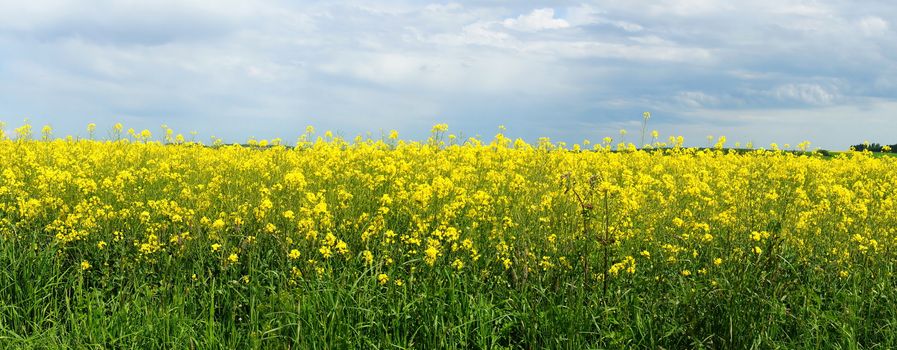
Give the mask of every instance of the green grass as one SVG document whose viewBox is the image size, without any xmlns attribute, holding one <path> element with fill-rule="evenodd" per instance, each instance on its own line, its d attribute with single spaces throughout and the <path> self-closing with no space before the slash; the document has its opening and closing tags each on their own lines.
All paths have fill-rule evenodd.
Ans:
<svg viewBox="0 0 897 350">
<path fill-rule="evenodd" d="M 598 286 L 547 278 L 502 286 L 447 272 L 411 282 L 404 288 L 386 288 L 354 273 L 336 273 L 330 278 L 305 282 L 300 286 L 290 286 L 286 277 L 267 269 L 264 254 L 256 257 L 245 272 L 251 277 L 248 284 L 240 280 L 240 272 L 221 270 L 193 281 L 183 261 L 158 262 L 155 271 L 108 277 L 109 283 L 98 283 L 100 270 L 85 273 L 69 268 L 53 250 L 35 250 L 13 241 L 3 241 L 0 256 L 0 318 L 0 346 L 19 349 L 58 348 L 226 349 L 233 348 L 298 349 L 362 348 L 376 349 L 433 348 L 739 348 L 892 348 L 897 345 L 897 289 L 894 284 L 892 264 L 873 264 L 848 279 L 830 282 L 807 266 L 790 264 L 787 255 L 725 270 L 717 286 L 697 280 L 685 284 L 678 275 L 669 275 L 659 281 L 635 280 L 613 284 L 604 298 Z"/>
</svg>

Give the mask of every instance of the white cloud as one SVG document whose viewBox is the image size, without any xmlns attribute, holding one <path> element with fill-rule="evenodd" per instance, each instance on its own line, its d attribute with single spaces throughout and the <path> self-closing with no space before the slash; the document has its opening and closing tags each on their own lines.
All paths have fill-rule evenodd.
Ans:
<svg viewBox="0 0 897 350">
<path fill-rule="evenodd" d="M 583 4 L 575 7 L 570 7 L 566 9 L 566 19 L 572 27 L 587 25 L 609 25 L 630 32 L 638 32 L 644 29 L 643 25 L 623 20 L 606 18 L 606 12 L 597 10 L 587 4 Z"/>
<path fill-rule="evenodd" d="M 794 15 L 804 17 L 833 17 L 832 10 L 823 4 L 815 3 L 794 2 L 794 3 L 779 4 L 778 6 L 770 6 L 773 13 L 788 15 Z"/>
<path fill-rule="evenodd" d="M 435 12 L 442 13 L 458 11 L 464 8 L 462 4 L 453 2 L 446 4 L 430 4 L 425 6 L 425 10 Z"/>
<path fill-rule="evenodd" d="M 493 131 L 496 124 L 525 125 L 520 135 L 580 138 L 594 132 L 580 125 L 609 125 L 639 118 L 643 110 L 653 111 L 659 124 L 668 115 L 684 127 L 697 123 L 707 130 L 735 123 L 760 133 L 780 116 L 803 114 L 807 108 L 831 115 L 867 97 L 897 100 L 897 54 L 897 35 L 886 19 L 897 18 L 897 5 L 883 0 L 864 2 L 863 6 L 831 0 L 759 0 L 748 2 L 717 0 L 671 0 L 585 1 L 583 5 L 533 9 L 532 3 L 487 1 L 428 4 L 406 0 L 386 0 L 381 2 L 260 0 L 253 2 L 222 0 L 97 1 L 88 7 L 75 0 L 36 0 L 28 1 L 0 1 L 0 119 L 43 116 L 63 134 L 68 121 L 80 131 L 89 119 L 101 125 L 122 121 L 147 124 L 140 127 L 183 124 L 200 131 L 241 140 L 250 135 L 292 137 L 291 124 L 319 123 L 348 132 L 443 121 L 468 134 Z M 857 141 L 822 132 L 829 140 L 813 140 L 834 145 Z M 770 108 L 782 108 L 753 119 L 743 116 Z M 702 111 L 719 111 L 714 119 L 701 119 Z M 780 131 L 784 137 L 801 131 L 790 126 Z M 860 124 L 852 132 L 866 132 Z"/>
<path fill-rule="evenodd" d="M 716 106 L 720 103 L 720 99 L 714 96 L 705 93 L 700 91 L 685 91 L 679 93 L 675 99 L 689 107 L 694 108 L 699 108 Z"/>
<path fill-rule="evenodd" d="M 653 15 L 669 16 L 670 15 L 688 17 L 699 16 L 722 12 L 732 9 L 732 5 L 729 1 L 711 0 L 664 0 L 662 1 L 643 1 L 633 2 L 633 4 L 644 8 Z"/>
<path fill-rule="evenodd" d="M 888 22 L 883 19 L 879 17 L 873 16 L 868 16 L 859 20 L 858 25 L 860 29 L 865 35 L 870 36 L 878 36 L 884 34 L 889 28 Z"/>
<path fill-rule="evenodd" d="M 514 19 L 510 18 L 506 19 L 502 22 L 505 27 L 516 30 L 530 32 L 535 32 L 544 30 L 568 28 L 570 25 L 566 20 L 553 17 L 555 14 L 554 9 L 550 8 L 543 8 L 541 9 L 534 9 L 529 15 L 521 15 Z"/>
<path fill-rule="evenodd" d="M 553 55 L 558 57 L 579 59 L 588 58 L 606 58 L 630 60 L 634 62 L 688 62 L 692 63 L 713 61 L 714 57 L 711 51 L 701 48 L 684 47 L 675 45 L 644 45 L 638 44 L 634 45 L 614 43 L 589 41 L 562 42 L 540 41 L 526 43 L 522 50 L 526 52 L 548 55 Z"/>
<path fill-rule="evenodd" d="M 611 24 L 629 32 L 636 32 L 641 31 L 645 28 L 640 25 L 636 23 L 627 22 L 623 21 L 612 21 Z"/>
<path fill-rule="evenodd" d="M 459 38 L 459 42 L 465 44 L 485 45 L 499 47 L 508 47 L 513 46 L 516 41 L 510 34 L 503 32 L 491 29 L 491 24 L 486 22 L 478 22 L 465 26 L 462 31 L 462 35 Z"/>
<path fill-rule="evenodd" d="M 833 88 L 826 88 L 816 84 L 786 84 L 777 87 L 768 93 L 783 102 L 798 102 L 813 105 L 829 105 L 836 101 L 839 96 L 838 91 Z"/>
</svg>

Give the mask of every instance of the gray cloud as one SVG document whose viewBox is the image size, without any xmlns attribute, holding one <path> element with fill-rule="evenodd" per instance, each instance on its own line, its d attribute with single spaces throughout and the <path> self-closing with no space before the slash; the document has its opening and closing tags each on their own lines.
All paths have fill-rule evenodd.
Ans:
<svg viewBox="0 0 897 350">
<path fill-rule="evenodd" d="M 857 4 L 832 1 L 768 0 L 740 3 L 719 0 L 599 1 L 541 3 L 481 1 L 438 3 L 393 0 L 381 2 L 331 1 L 95 1 L 50 0 L 0 3 L 0 119 L 13 124 L 28 116 L 34 123 L 50 123 L 61 133 L 79 133 L 89 121 L 108 126 L 120 121 L 136 128 L 156 129 L 164 123 L 186 133 L 191 130 L 236 141 L 251 137 L 282 137 L 291 141 L 308 123 L 348 135 L 397 128 L 406 136 L 422 137 L 433 123 L 444 122 L 468 135 L 492 135 L 504 123 L 512 135 L 532 139 L 543 136 L 570 141 L 615 136 L 620 128 L 637 129 L 642 110 L 653 111 L 652 126 L 665 134 L 684 134 L 702 145 L 707 134 L 760 139 L 774 135 L 794 144 L 808 137 L 821 147 L 841 148 L 880 134 L 880 117 L 897 111 L 897 34 L 890 18 L 897 18 L 897 6 L 882 0 Z M 795 127 L 793 115 L 801 115 L 802 127 Z"/>
</svg>

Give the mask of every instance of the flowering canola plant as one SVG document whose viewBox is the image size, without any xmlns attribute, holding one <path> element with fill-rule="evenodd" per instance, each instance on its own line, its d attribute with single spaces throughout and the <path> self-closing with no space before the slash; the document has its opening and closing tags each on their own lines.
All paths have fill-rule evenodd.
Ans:
<svg viewBox="0 0 897 350">
<path fill-rule="evenodd" d="M 534 144 L 499 134 L 490 140 L 446 136 L 447 126 L 438 124 L 425 142 L 401 141 L 393 130 L 386 139 L 342 139 L 329 133 L 317 137 L 311 127 L 291 148 L 278 141 L 250 141 L 248 145 L 203 145 L 166 131 L 158 142 L 147 129 L 121 137 L 122 125 L 115 126 L 111 140 L 53 139 L 47 127 L 41 140 L 30 138 L 30 125 L 0 139 L 0 243 L 49 251 L 87 286 L 117 284 L 114 276 L 147 275 L 159 280 L 173 279 L 173 269 L 196 289 L 209 288 L 208 282 L 219 279 L 241 284 L 267 283 L 281 290 L 307 291 L 309 283 L 348 275 L 380 291 L 413 291 L 421 285 L 447 279 L 469 280 L 510 289 L 536 285 L 548 288 L 574 288 L 604 298 L 626 290 L 637 291 L 659 285 L 714 291 L 739 288 L 735 278 L 763 271 L 785 277 L 782 265 L 809 272 L 821 279 L 843 281 L 858 275 L 893 276 L 889 268 L 871 269 L 872 263 L 893 262 L 897 237 L 897 158 L 877 158 L 862 152 L 850 152 L 830 159 L 815 153 L 768 150 L 734 151 L 718 146 L 709 149 L 683 148 L 681 138 L 635 150 L 635 145 L 585 142 L 572 146 L 543 139 Z"/>
</svg>

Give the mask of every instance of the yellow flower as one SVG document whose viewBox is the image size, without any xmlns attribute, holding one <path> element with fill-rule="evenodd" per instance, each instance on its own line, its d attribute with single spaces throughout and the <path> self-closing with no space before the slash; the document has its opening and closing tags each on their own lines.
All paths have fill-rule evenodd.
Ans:
<svg viewBox="0 0 897 350">
<path fill-rule="evenodd" d="M 329 246 L 325 245 L 324 245 L 319 248 L 319 250 L 320 254 L 325 258 L 329 258 L 332 256 L 332 252 Z"/>
<path fill-rule="evenodd" d="M 23 251 L 53 250 L 71 258 L 71 269 L 107 285 L 123 266 L 148 271 L 175 262 L 214 266 L 241 267 L 243 253 L 274 246 L 279 259 L 254 261 L 258 268 L 279 270 L 296 287 L 299 279 L 336 275 L 352 281 L 361 276 L 384 286 L 414 285 L 421 276 L 491 281 L 509 278 L 543 284 L 577 278 L 593 282 L 600 275 L 624 291 L 642 278 L 691 285 L 692 276 L 710 284 L 724 285 L 738 271 L 777 253 L 776 245 L 790 252 L 783 259 L 837 279 L 852 278 L 857 263 L 886 264 L 897 234 L 897 212 L 890 209 L 897 200 L 897 158 L 861 151 L 830 157 L 810 151 L 807 141 L 793 146 L 805 152 L 725 149 L 736 142 L 717 135 L 699 148 L 686 148 L 683 138 L 646 129 L 650 114 L 645 112 L 640 130 L 643 144 L 612 146 L 632 135 L 618 136 L 615 127 L 604 143 L 565 144 L 543 137 L 533 144 L 500 133 L 488 139 L 448 134 L 447 125 L 438 124 L 427 141 L 403 141 L 394 129 L 374 137 L 366 133 L 352 141 L 326 131 L 318 137 L 312 127 L 290 147 L 283 147 L 280 139 L 251 139 L 255 147 L 228 145 L 215 136 L 207 147 L 168 128 L 123 133 L 121 123 L 112 128 L 108 140 L 76 139 L 51 140 L 52 128 L 33 130 L 45 136 L 35 141 L 30 124 L 9 133 L 0 125 L 0 214 L 0 242 L 23 240 Z M 606 266 L 596 263 L 593 247 L 602 243 L 611 251 Z M 213 271 L 183 267 L 186 277 L 196 280 Z M 43 235 L 19 234 L 26 229 L 38 229 Z M 232 272 L 231 281 L 239 283 L 243 272 Z M 89 260 L 97 261 L 100 270 L 93 272 Z M 655 149 L 634 150 L 651 143 Z"/>
<path fill-rule="evenodd" d="M 341 240 L 340 240 L 335 244 L 335 248 L 339 254 L 343 254 L 344 255 L 349 253 L 349 251 L 347 243 Z"/>
<path fill-rule="evenodd" d="M 762 237 L 760 232 L 754 231 L 751 234 L 751 239 L 755 241 L 760 241 Z"/>
<path fill-rule="evenodd" d="M 611 275 L 616 276 L 622 271 L 625 271 L 631 274 L 635 273 L 636 269 L 635 260 L 632 256 L 627 256 L 621 261 L 612 265 L 608 271 Z"/>
<path fill-rule="evenodd" d="M 381 285 L 385 285 L 389 280 L 389 276 L 383 273 L 380 273 L 377 277 L 378 283 Z"/>
<path fill-rule="evenodd" d="M 433 266 L 439 254 L 439 250 L 433 246 L 429 246 L 425 251 L 425 258 L 424 258 L 427 265 Z"/>
<path fill-rule="evenodd" d="M 683 220 L 680 218 L 677 217 L 673 219 L 672 222 L 676 227 L 682 227 L 684 224 L 684 220 Z"/>
<path fill-rule="evenodd" d="M 448 125 L 443 123 L 444 124 L 437 124 L 433 126 L 431 132 L 435 133 L 440 132 L 444 132 L 448 130 Z"/>
</svg>

